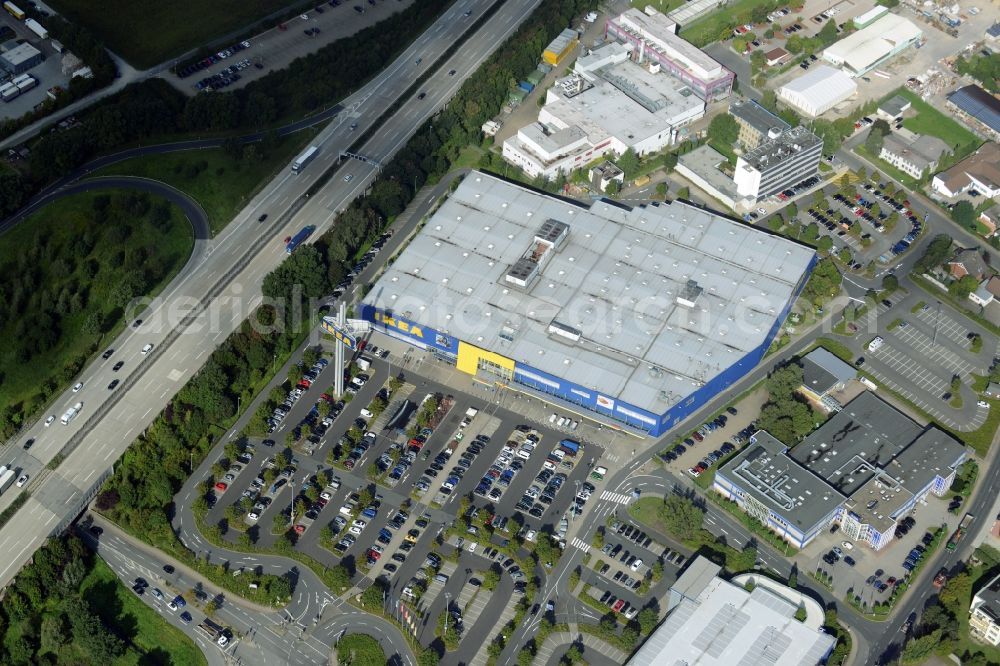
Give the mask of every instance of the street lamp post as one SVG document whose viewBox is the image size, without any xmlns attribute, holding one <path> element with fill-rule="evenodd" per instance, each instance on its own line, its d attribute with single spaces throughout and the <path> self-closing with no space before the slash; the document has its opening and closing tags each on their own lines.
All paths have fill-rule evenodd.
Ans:
<svg viewBox="0 0 1000 666">
<path fill-rule="evenodd" d="M 294 501 L 295 497 L 294 486 L 294 478 L 289 478 L 289 486 L 291 491 L 290 508 L 290 516 L 289 527 L 291 527 L 294 522 Z"/>
<path fill-rule="evenodd" d="M 448 618 L 450 611 L 450 593 L 445 592 L 446 605 L 445 612 L 445 625 L 444 629 L 446 635 L 447 634 L 448 626 Z"/>
</svg>

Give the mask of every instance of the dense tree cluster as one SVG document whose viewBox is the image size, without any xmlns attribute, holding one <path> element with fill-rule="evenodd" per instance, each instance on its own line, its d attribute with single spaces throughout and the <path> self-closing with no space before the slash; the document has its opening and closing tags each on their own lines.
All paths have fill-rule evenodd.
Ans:
<svg viewBox="0 0 1000 666">
<path fill-rule="evenodd" d="M 127 642 L 128 637 L 120 636 L 101 620 L 101 609 L 95 608 L 82 592 L 81 585 L 92 566 L 92 555 L 75 536 L 51 540 L 35 553 L 32 562 L 23 569 L 5 594 L 0 610 L 0 662 L 14 666 L 43 663 L 60 664 L 109 664 L 133 649 Z"/>
<path fill-rule="evenodd" d="M 9 376 L 20 368 L 32 366 L 32 384 L 38 391 L 26 402 L 10 391 L 20 391 L 24 382 L 0 383 L 0 395 L 6 398 L 0 417 L 0 436 L 6 437 L 68 380 L 76 376 L 104 334 L 120 321 L 129 302 L 166 278 L 187 256 L 165 250 L 164 240 L 168 235 L 187 231 L 173 216 L 170 203 L 143 193 L 127 192 L 92 197 L 90 208 L 81 208 L 55 221 L 47 216 L 35 221 L 33 229 L 13 230 L 23 237 L 12 241 L 18 249 L 0 256 L 0 270 L 6 277 L 0 285 L 0 331 L 8 342 L 0 352 L 0 376 Z M 84 353 L 59 363 L 50 362 L 64 357 L 58 351 L 70 340 L 87 342 L 78 346 Z"/>
<path fill-rule="evenodd" d="M 816 416 L 811 406 L 799 396 L 798 390 L 803 380 L 803 370 L 801 366 L 793 362 L 775 369 L 768 377 L 765 384 L 768 392 L 768 400 L 762 408 L 758 424 L 760 428 L 767 431 L 776 438 L 788 445 L 795 444 L 815 427 Z"/>
<path fill-rule="evenodd" d="M 992 93 L 1000 92 L 1000 53 L 992 53 L 988 56 L 977 53 L 967 60 L 964 56 L 959 56 L 955 62 L 955 69 L 960 74 L 969 76 L 980 82 L 983 88 Z"/>
<path fill-rule="evenodd" d="M 923 255 L 914 264 L 914 272 L 921 273 L 929 271 L 937 266 L 950 256 L 952 243 L 951 237 L 945 234 L 939 234 L 929 243 Z"/>
<path fill-rule="evenodd" d="M 802 296 L 817 305 L 822 305 L 839 293 L 842 281 L 842 277 L 833 260 L 829 257 L 825 257 L 817 262 L 802 291 Z M 811 223 L 804 228 L 802 238 L 807 241 L 816 239 L 818 229 L 815 224 Z"/>
</svg>

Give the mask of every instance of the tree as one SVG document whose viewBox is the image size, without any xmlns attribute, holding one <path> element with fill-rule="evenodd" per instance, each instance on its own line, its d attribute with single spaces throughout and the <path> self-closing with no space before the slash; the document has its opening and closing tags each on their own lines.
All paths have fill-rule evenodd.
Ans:
<svg viewBox="0 0 1000 666">
<path fill-rule="evenodd" d="M 824 235 L 818 239 L 817 244 L 817 248 L 820 252 L 825 253 L 829 253 L 832 248 L 833 244 L 832 238 L 828 235 Z"/>
<path fill-rule="evenodd" d="M 975 209 L 971 203 L 965 200 L 963 200 L 955 204 L 951 212 L 952 219 L 958 224 L 964 228 L 969 229 L 974 229 L 976 216 Z"/>
<path fill-rule="evenodd" d="M 965 607 L 968 603 L 971 597 L 973 584 L 973 580 L 968 572 L 963 571 L 957 574 L 948 581 L 938 594 L 938 598 L 941 604 L 954 612 Z"/>
<path fill-rule="evenodd" d="M 758 48 L 751 53 L 750 60 L 753 71 L 760 71 L 766 65 L 766 58 L 764 52 Z"/>
<path fill-rule="evenodd" d="M 417 655 L 417 660 L 418 666 L 437 666 L 440 661 L 440 656 L 437 651 L 431 648 L 425 648 Z"/>
<path fill-rule="evenodd" d="M 638 172 L 639 166 L 639 159 L 634 149 L 629 148 L 617 159 L 617 165 L 624 173 L 626 180 L 632 180 Z"/>
<path fill-rule="evenodd" d="M 671 494 L 665 501 L 659 512 L 669 533 L 681 540 L 691 540 L 695 538 L 702 527 L 704 512 L 691 501 L 678 495 Z"/>
<path fill-rule="evenodd" d="M 938 629 L 925 636 L 919 638 L 913 639 L 906 644 L 901 656 L 901 662 L 905 664 L 920 664 L 927 660 L 935 651 L 941 639 L 942 631 Z"/>
<path fill-rule="evenodd" d="M 914 270 L 919 273 L 922 273 L 932 269 L 942 263 L 948 256 L 951 250 L 952 242 L 951 237 L 945 234 L 939 234 L 929 243 L 924 253 L 914 266 Z"/>
<path fill-rule="evenodd" d="M 687 200 L 690 198 L 690 194 L 688 186 L 684 186 L 679 189 L 675 198 Z"/>
<path fill-rule="evenodd" d="M 803 296 L 816 304 L 824 303 L 837 294 L 840 290 L 842 277 L 834 262 L 829 257 L 819 260 L 810 276 L 803 290 Z"/>
<path fill-rule="evenodd" d="M 641 610 L 636 618 L 642 635 L 649 635 L 656 627 L 659 621 L 659 616 L 656 610 L 650 607 L 646 607 Z"/>
<path fill-rule="evenodd" d="M 882 289 L 891 292 L 896 291 L 899 287 L 899 282 L 897 277 L 893 274 L 888 274 L 883 277 L 882 282 Z"/>
<path fill-rule="evenodd" d="M 978 288 L 978 281 L 972 275 L 966 275 L 948 285 L 948 289 L 949 293 L 958 298 L 965 299 L 974 291 Z"/>
<path fill-rule="evenodd" d="M 41 625 L 40 642 L 40 652 L 49 652 L 56 653 L 68 640 L 65 618 L 61 612 L 54 615 L 47 615 L 43 617 Z"/>
<path fill-rule="evenodd" d="M 500 581 L 500 573 L 496 568 L 492 567 L 486 571 L 482 578 L 482 588 L 490 591 L 495 590 Z"/>
<path fill-rule="evenodd" d="M 710 140 L 714 142 L 728 146 L 736 142 L 739 132 L 739 127 L 734 117 L 728 113 L 720 113 L 713 118 L 710 123 L 707 131 Z"/>
</svg>

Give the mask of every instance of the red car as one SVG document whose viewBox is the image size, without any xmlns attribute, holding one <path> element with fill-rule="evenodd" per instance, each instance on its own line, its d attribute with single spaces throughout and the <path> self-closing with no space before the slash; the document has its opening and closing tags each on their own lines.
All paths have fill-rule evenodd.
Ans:
<svg viewBox="0 0 1000 666">
<path fill-rule="evenodd" d="M 306 379 L 303 379 L 298 382 L 297 386 L 304 389 L 308 389 L 312 386 L 310 381 Z"/>
<path fill-rule="evenodd" d="M 693 434 L 692 432 L 692 436 L 696 441 L 700 442 L 704 440 L 703 436 L 699 432 L 694 432 Z"/>
<path fill-rule="evenodd" d="M 620 612 L 626 603 L 624 599 L 620 599 L 613 605 L 612 610 L 616 612 Z"/>
<path fill-rule="evenodd" d="M 283 244 L 287 245 L 291 240 L 292 236 L 288 236 L 283 240 Z"/>
<path fill-rule="evenodd" d="M 368 558 L 377 561 L 381 558 L 381 553 L 370 548 L 367 554 Z"/>
<path fill-rule="evenodd" d="M 228 487 L 228 485 L 224 482 L 217 482 L 214 487 L 216 491 L 222 492 L 226 491 Z"/>
<path fill-rule="evenodd" d="M 306 529 L 305 525 L 300 524 L 296 524 L 294 527 L 295 532 L 300 535 L 304 533 Z"/>
</svg>

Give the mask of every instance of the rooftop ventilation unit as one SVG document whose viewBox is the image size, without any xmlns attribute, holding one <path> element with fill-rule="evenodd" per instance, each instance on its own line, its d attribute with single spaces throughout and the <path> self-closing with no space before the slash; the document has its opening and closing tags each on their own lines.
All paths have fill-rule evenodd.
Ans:
<svg viewBox="0 0 1000 666">
<path fill-rule="evenodd" d="M 697 301 L 703 290 L 695 280 L 688 280 L 676 298 L 676 303 L 689 308 L 693 308 Z"/>
</svg>

